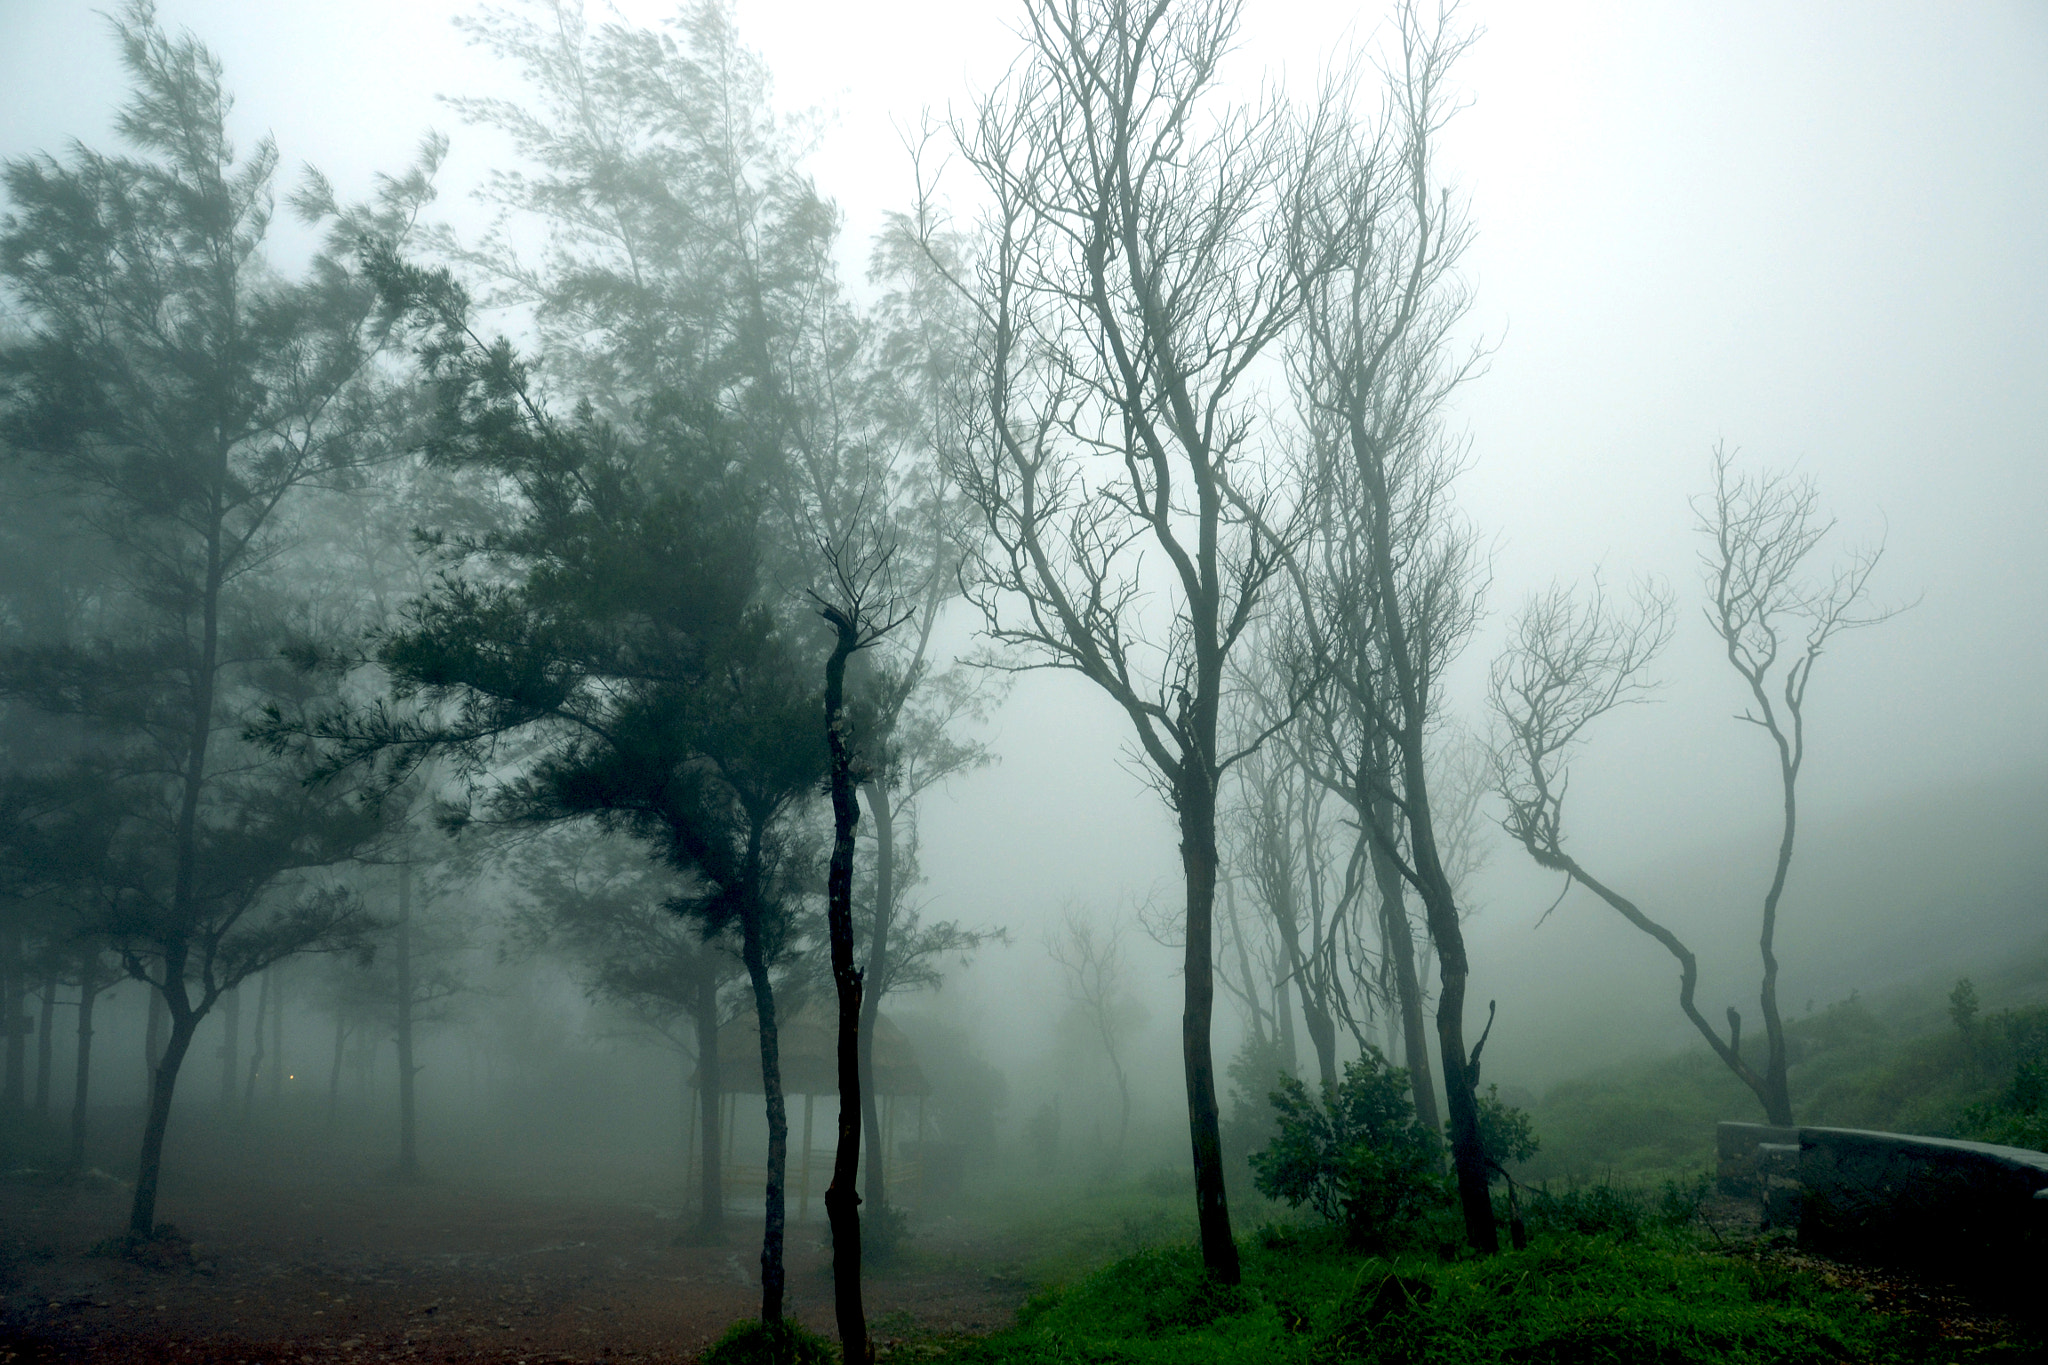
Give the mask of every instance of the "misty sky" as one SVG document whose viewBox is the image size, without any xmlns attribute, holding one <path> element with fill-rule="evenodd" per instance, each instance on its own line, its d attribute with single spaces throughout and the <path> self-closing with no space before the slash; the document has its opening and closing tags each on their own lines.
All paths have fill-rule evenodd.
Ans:
<svg viewBox="0 0 2048 1365">
<path fill-rule="evenodd" d="M 1677 590 L 1682 616 L 1660 703 L 1610 719 L 1577 771 L 1571 812 L 1580 856 L 1593 867 L 1646 870 L 1724 848 L 1761 876 L 1776 776 L 1764 738 L 1729 719 L 1742 700 L 1699 615 L 1692 512 L 1715 441 L 1816 478 L 1847 543 L 1887 542 L 1878 598 L 1917 606 L 1880 629 L 1844 638 L 1816 674 L 1803 805 L 1817 828 L 1884 801 L 1940 802 L 1958 783 L 2048 771 L 2048 720 L 2040 682 L 2048 599 L 2048 7 L 2038 3 L 1502 3 L 1466 7 L 1485 35 L 1456 73 L 1471 102 L 1443 143 L 1480 231 L 1467 268 L 1479 287 L 1472 327 L 1498 349 L 1457 410 L 1473 441 L 1462 505 L 1493 546 L 1492 612 L 1453 689 L 1468 724 L 1484 727 L 1479 688 L 1505 614 L 1552 578 L 1663 576 Z M 1037 974 L 1039 927 L 1066 894 L 1106 908 L 1177 886 L 1172 827 L 1159 803 L 1118 764 L 1124 722 L 1085 683 L 1039 677 L 1020 687 L 994 725 L 1002 763 L 930 802 L 923 839 L 931 913 L 1013 925 Z M 289 168 L 316 163 L 346 196 L 363 194 L 374 170 L 401 168 L 429 126 L 453 136 L 443 207 L 460 231 L 482 222 L 466 191 L 504 151 L 433 98 L 502 91 L 507 75 L 460 39 L 441 0 L 163 0 L 161 18 L 193 29 L 225 59 L 245 145 L 271 130 Z M 849 282 L 883 213 L 910 200 L 909 162 L 896 130 L 994 80 L 1016 49 L 1006 5 L 740 0 L 742 39 L 767 54 L 783 109 L 820 112 L 814 176 L 846 212 Z M 103 23 L 82 0 L 0 0 L 0 154 L 108 143 L 121 78 Z M 1540 933 L 1530 926 L 1556 890 L 1504 845 L 1474 891 L 1485 909 L 1472 928 L 1477 999 L 1561 975 L 1609 924 L 1591 903 L 1570 902 Z M 1252 5 L 1237 75 L 1249 88 L 1268 67 L 1303 87 L 1338 45 L 1374 32 L 1377 5 Z M 1615 969 L 1649 972 L 1653 1033 L 1671 1033 L 1670 974 L 1652 947 L 1628 940 Z M 1544 1068 L 1504 1022 L 1497 1066 Z M 1755 971 L 1747 966 L 1702 1001 L 1749 1000 Z M 1000 1015 L 1009 996 L 984 968 L 975 1008 Z M 649 22 L 667 7 L 635 1 L 619 8 Z M 1166 996 L 1166 955 L 1145 958 Z"/>
</svg>

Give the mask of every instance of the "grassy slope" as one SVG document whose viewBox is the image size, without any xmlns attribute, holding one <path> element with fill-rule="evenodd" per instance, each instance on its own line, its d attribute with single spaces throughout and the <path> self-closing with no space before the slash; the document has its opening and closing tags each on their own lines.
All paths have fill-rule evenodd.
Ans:
<svg viewBox="0 0 2048 1365">
<path fill-rule="evenodd" d="M 1413 1362 L 1417 1365 L 1478 1365 L 1482 1362 L 1657 1362 L 1664 1365 L 1821 1361 L 1907 1362 L 1928 1359 L 1927 1325 L 1873 1314 L 1863 1297 L 1770 1255 L 1698 1247 L 1682 1236 L 1540 1234 L 1528 1249 L 1481 1261 L 1418 1253 L 1387 1258 L 1348 1251 L 1326 1232 L 1268 1232 L 1246 1242 L 1244 1285 L 1224 1290 L 1206 1282 L 1192 1247 L 1145 1250 L 1031 1302 L 1013 1329 L 981 1341 L 956 1345 L 939 1358 L 965 1365 L 1050 1365 L 1058 1361 L 1109 1365 L 1191 1365 L 1195 1362 Z M 2033 1358 L 2020 1343 L 1943 1343 L 1938 1358 L 1959 1361 Z"/>
<path fill-rule="evenodd" d="M 1937 1135 L 1990 1137 L 1972 1129 L 1970 1108 L 1995 1102 L 2013 1086 L 2017 1064 L 2039 1050 L 2048 1012 L 2039 1007 L 1986 1014 L 1966 1038 L 1945 1015 L 1937 1001 L 1905 996 L 1878 1005 L 1854 996 L 1790 1024 L 1794 1109 L 1801 1122 Z M 1520 1174 L 1530 1180 L 1608 1175 L 1647 1177 L 1707 1166 L 1712 1162 L 1714 1123 L 1724 1119 L 1763 1120 L 1755 1099 L 1719 1061 L 1703 1050 L 1611 1066 L 1554 1086 L 1529 1108 L 1545 1147 Z"/>
</svg>

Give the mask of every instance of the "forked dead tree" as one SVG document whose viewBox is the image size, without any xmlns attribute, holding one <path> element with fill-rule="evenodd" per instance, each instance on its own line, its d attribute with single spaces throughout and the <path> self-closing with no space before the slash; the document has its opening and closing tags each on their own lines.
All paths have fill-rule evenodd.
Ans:
<svg viewBox="0 0 2048 1365">
<path fill-rule="evenodd" d="M 1644 588 L 1628 608 L 1612 608 L 1596 584 L 1586 597 L 1557 586 L 1531 600 L 1514 623 L 1509 645 L 1493 666 L 1490 695 L 1502 732 L 1495 759 L 1495 785 L 1509 808 L 1503 825 L 1537 862 L 1583 886 L 1668 950 L 1680 965 L 1679 1006 L 1722 1062 L 1755 1094 L 1770 1123 L 1789 1127 L 1794 1121 L 1787 1080 L 1788 1055 L 1777 995 L 1779 967 L 1775 944 L 1780 904 L 1794 852 L 1797 823 L 1796 786 L 1806 754 L 1805 719 L 1809 684 L 1820 655 L 1842 632 L 1880 623 L 1894 611 L 1868 608 L 1868 583 L 1883 546 L 1852 552 L 1815 576 L 1809 561 L 1835 523 L 1823 513 L 1812 481 L 1773 473 L 1737 475 L 1726 450 L 1715 449 L 1713 494 L 1694 505 L 1709 546 L 1702 554 L 1707 600 L 1705 615 L 1750 698 L 1740 719 L 1766 732 L 1776 753 L 1782 798 L 1781 832 L 1771 877 L 1761 905 L 1759 1006 L 1766 1036 L 1762 1063 L 1744 1054 L 1741 1015 L 1729 1006 L 1725 1035 L 1701 1012 L 1696 1001 L 1698 967 L 1695 955 L 1671 928 L 1586 869 L 1567 847 L 1564 810 L 1571 756 L 1594 721 L 1646 694 L 1650 664 L 1672 635 L 1669 596 Z"/>
<path fill-rule="evenodd" d="M 1067 997 L 1097 1037 L 1117 1085 L 1120 1108 L 1114 1155 L 1120 1161 L 1125 1149 L 1131 1112 L 1129 1079 L 1118 1049 L 1131 1018 L 1131 1002 L 1127 994 L 1127 967 L 1121 924 L 1101 932 L 1083 907 L 1070 903 L 1066 908 L 1060 928 L 1047 938 L 1047 951 L 1063 972 Z"/>
<path fill-rule="evenodd" d="M 977 379 L 985 416 L 954 474 L 987 535 L 967 568 L 988 635 L 1032 665 L 1081 673 L 1125 711 L 1150 771 L 1178 817 L 1186 895 L 1182 1045 L 1200 1237 L 1206 1270 L 1224 1284 L 1240 1277 L 1225 1195 L 1211 1039 L 1218 782 L 1236 757 L 1218 743 L 1226 662 L 1256 615 L 1276 560 L 1238 507 L 1268 505 L 1258 491 L 1231 487 L 1262 469 L 1261 411 L 1245 375 L 1293 320 L 1298 294 L 1287 273 L 1284 232 L 1298 168 L 1293 123 L 1282 104 L 1233 105 L 1218 92 L 1218 70 L 1240 18 L 1236 0 L 1028 0 L 1022 26 L 1028 47 L 1008 78 L 955 133 L 989 205 L 973 266 L 951 274 L 977 311 Z M 921 210 L 923 240 L 939 242 L 941 227 Z"/>
</svg>

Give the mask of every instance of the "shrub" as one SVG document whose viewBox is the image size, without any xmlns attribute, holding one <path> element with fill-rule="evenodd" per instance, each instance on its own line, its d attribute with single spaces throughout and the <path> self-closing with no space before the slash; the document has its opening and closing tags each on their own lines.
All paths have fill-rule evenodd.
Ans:
<svg viewBox="0 0 2048 1365">
<path fill-rule="evenodd" d="M 1546 1185 L 1530 1193 L 1523 1213 L 1531 1231 L 1582 1236 L 1606 1236 L 1624 1244 L 1654 1233 L 1674 1233 L 1695 1223 L 1712 1186 L 1711 1178 L 1702 1173 L 1689 1180 L 1665 1180 L 1655 1189 L 1604 1182 L 1568 1184 L 1559 1190 Z"/>
<path fill-rule="evenodd" d="M 1502 1101 L 1499 1097 L 1497 1085 L 1490 1085 L 1484 1095 L 1476 1097 L 1481 1146 L 1495 1175 L 1504 1175 L 1506 1164 L 1526 1162 L 1540 1150 L 1541 1144 L 1535 1134 L 1531 1117 L 1525 1110 Z"/>
<path fill-rule="evenodd" d="M 733 1324 L 699 1359 L 700 1365 L 837 1365 L 840 1351 L 828 1340 L 790 1320 L 769 1324 L 754 1320 L 744 1320 Z"/>
<path fill-rule="evenodd" d="M 1386 1243 L 1445 1197 L 1438 1137 L 1416 1121 L 1406 1073 L 1375 1053 L 1346 1064 L 1343 1080 L 1324 1089 L 1320 1103 L 1310 1097 L 1302 1081 L 1286 1077 L 1270 1099 L 1278 1114 L 1278 1134 L 1250 1159 L 1260 1193 L 1298 1208 L 1308 1203 L 1328 1222 L 1341 1225 L 1355 1244 Z"/>
</svg>

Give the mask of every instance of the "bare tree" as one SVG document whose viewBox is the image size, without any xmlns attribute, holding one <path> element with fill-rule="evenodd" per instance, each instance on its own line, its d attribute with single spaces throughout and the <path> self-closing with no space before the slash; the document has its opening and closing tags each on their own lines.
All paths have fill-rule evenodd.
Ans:
<svg viewBox="0 0 2048 1365">
<path fill-rule="evenodd" d="M 1321 1081 L 1334 1086 L 1337 1078 L 1337 1028 L 1353 1012 L 1339 965 L 1344 916 L 1354 901 L 1330 865 L 1332 843 L 1340 833 L 1326 813 L 1330 791 L 1307 767 L 1298 748 L 1282 739 L 1246 759 L 1236 770 L 1238 798 L 1230 814 L 1233 866 L 1242 869 L 1249 888 L 1278 938 L 1274 1012 L 1290 1069 L 1294 1066 L 1293 1003 L 1297 997 Z M 1268 659 L 1254 651 L 1242 670 L 1251 714 L 1281 721 L 1288 706 L 1284 684 Z"/>
<path fill-rule="evenodd" d="M 1065 908 L 1060 928 L 1047 938 L 1047 952 L 1063 971 L 1066 994 L 1100 1044 L 1116 1083 L 1120 1107 L 1114 1157 L 1120 1161 L 1126 1145 L 1131 1109 L 1129 1079 L 1118 1049 L 1131 1014 L 1122 925 L 1101 932 L 1084 908 L 1070 901 Z"/>
<path fill-rule="evenodd" d="M 1216 84 L 1240 16 L 1235 0 L 1027 0 L 1024 58 L 954 133 L 990 204 L 972 272 L 956 276 L 979 312 L 976 357 L 987 419 L 956 475 L 987 535 L 970 563 L 971 591 L 991 639 L 1022 656 L 1021 667 L 1069 668 L 1089 679 L 1126 712 L 1145 762 L 1178 818 L 1186 896 L 1182 1046 L 1201 1244 L 1208 1273 L 1228 1284 L 1240 1276 L 1226 1203 L 1210 1033 L 1213 1009 L 1212 918 L 1218 871 L 1216 816 L 1219 780 L 1237 756 L 1219 745 L 1226 661 L 1245 635 L 1275 567 L 1272 549 L 1252 533 L 1239 506 L 1268 507 L 1264 493 L 1231 486 L 1262 468 L 1261 422 L 1247 373 L 1295 317 L 1297 292 L 1287 274 L 1284 223 L 1294 191 L 1291 119 L 1276 100 L 1249 108 L 1223 103 Z M 937 224 L 921 209 L 920 228 L 932 241 Z"/>
<path fill-rule="evenodd" d="M 832 581 L 824 594 L 813 592 L 820 613 L 836 636 L 825 666 L 824 714 L 829 756 L 829 785 L 835 834 L 828 867 L 827 900 L 829 952 L 838 1005 L 836 1053 L 839 1102 L 833 1174 L 824 1199 L 832 1233 L 835 1312 L 845 1360 L 871 1361 L 873 1357 L 861 1295 L 861 1231 L 857 1188 L 862 1130 L 862 1074 L 860 1036 L 863 1013 L 863 973 L 854 961 L 853 888 L 856 825 L 859 819 L 858 791 L 863 775 L 846 703 L 846 673 L 849 660 L 905 623 L 915 611 L 901 611 L 890 574 L 893 551 L 858 527 L 819 546 Z"/>
<path fill-rule="evenodd" d="M 1680 964 L 1680 1008 L 1725 1065 L 1751 1089 L 1773 1125 L 1790 1126 L 1794 1120 L 1787 1080 L 1788 1055 L 1777 995 L 1775 932 L 1796 838 L 1796 785 L 1805 757 L 1805 706 L 1813 669 L 1829 643 L 1842 632 L 1879 623 L 1894 613 L 1868 609 L 1868 583 L 1883 547 L 1851 552 L 1814 579 L 1808 561 L 1832 527 L 1811 480 L 1770 473 L 1737 475 L 1724 448 L 1715 448 L 1713 494 L 1693 505 L 1710 546 L 1701 554 L 1708 599 L 1704 614 L 1750 697 L 1740 719 L 1765 731 L 1776 752 L 1782 796 L 1782 833 L 1761 910 L 1759 1003 L 1767 1041 L 1761 1067 L 1744 1056 L 1740 1013 L 1730 1005 L 1725 1036 L 1696 1006 L 1697 958 L 1674 931 L 1587 870 L 1566 847 L 1564 812 L 1571 756 L 1595 720 L 1647 693 L 1649 666 L 1672 635 L 1669 596 L 1646 587 L 1627 609 L 1612 609 L 1597 585 L 1584 599 L 1559 586 L 1532 599 L 1514 623 L 1508 647 L 1493 665 L 1490 694 L 1501 728 L 1495 782 L 1509 809 L 1503 825 L 1540 865 L 1582 885 L 1664 946 Z"/>
<path fill-rule="evenodd" d="M 1397 21 L 1398 52 L 1386 68 L 1386 103 L 1376 118 L 1356 118 L 1342 99 L 1325 99 L 1305 144 L 1312 152 L 1307 194 L 1290 240 L 1293 277 L 1304 303 L 1290 365 L 1308 436 L 1304 456 L 1315 536 L 1306 552 L 1284 556 L 1298 598 L 1302 645 L 1335 697 L 1328 755 L 1369 839 L 1389 940 L 1399 945 L 1407 919 L 1387 912 L 1397 893 L 1390 871 L 1420 899 L 1440 970 L 1436 1025 L 1454 1163 L 1468 1241 L 1487 1253 L 1497 1248 L 1475 1093 L 1483 1038 L 1467 1050 L 1463 1019 L 1468 964 L 1455 886 L 1437 829 L 1431 739 L 1439 719 L 1438 681 L 1475 624 L 1485 571 L 1476 537 L 1452 506 L 1451 487 L 1464 466 L 1464 449 L 1442 431 L 1449 396 L 1480 368 L 1483 350 L 1458 351 L 1453 338 L 1469 307 L 1470 290 L 1456 272 L 1471 230 L 1434 169 L 1434 142 L 1455 107 L 1448 93 L 1449 70 L 1472 39 L 1447 8 L 1427 19 L 1413 6 L 1402 6 Z M 1289 535 L 1269 527 L 1269 542 L 1285 546 Z"/>
</svg>

